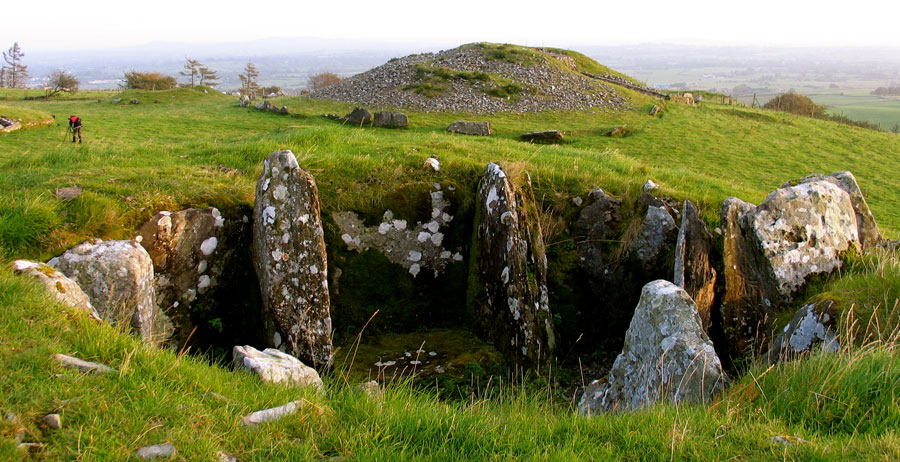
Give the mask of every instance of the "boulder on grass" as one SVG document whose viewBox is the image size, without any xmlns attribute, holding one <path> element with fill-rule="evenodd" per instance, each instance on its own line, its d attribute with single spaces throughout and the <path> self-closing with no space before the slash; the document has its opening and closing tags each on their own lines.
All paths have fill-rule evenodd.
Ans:
<svg viewBox="0 0 900 462">
<path fill-rule="evenodd" d="M 75 281 L 71 280 L 58 270 L 46 264 L 24 260 L 18 260 L 13 263 L 13 268 L 16 273 L 37 279 L 55 299 L 66 305 L 86 312 L 95 319 L 100 319 L 98 314 L 91 304 L 90 299 Z"/>
<path fill-rule="evenodd" d="M 546 131 L 530 132 L 523 134 L 520 138 L 525 141 L 536 143 L 559 143 L 563 141 L 564 137 L 563 133 L 558 130 L 548 130 Z"/>
<path fill-rule="evenodd" d="M 480 136 L 488 136 L 492 134 L 492 128 L 490 122 L 464 121 L 456 121 L 448 126 L 447 131 L 460 134 Z"/>
<path fill-rule="evenodd" d="M 364 108 L 357 107 L 350 113 L 343 118 L 348 123 L 352 125 L 360 126 L 372 123 L 373 119 L 371 112 Z"/>
<path fill-rule="evenodd" d="M 389 112 L 378 112 L 374 114 L 373 126 L 377 127 L 400 128 L 406 128 L 409 124 L 408 118 L 406 114 Z"/>
<path fill-rule="evenodd" d="M 235 367 L 257 374 L 263 382 L 282 383 L 287 382 L 298 385 L 308 385 L 320 388 L 323 386 L 320 376 L 314 369 L 305 365 L 298 359 L 279 350 L 270 348 L 260 351 L 250 346 L 233 346 L 233 360 Z"/>
<path fill-rule="evenodd" d="M 602 411 L 633 410 L 661 401 L 676 403 L 708 402 L 724 389 L 725 375 L 710 340 L 704 331 L 695 305 L 686 292 L 668 281 L 658 280 L 645 285 L 626 337 L 622 352 L 616 359 L 605 384 L 595 380 L 585 391 L 579 404 L 579 412 L 586 414 L 595 414 Z"/>
</svg>

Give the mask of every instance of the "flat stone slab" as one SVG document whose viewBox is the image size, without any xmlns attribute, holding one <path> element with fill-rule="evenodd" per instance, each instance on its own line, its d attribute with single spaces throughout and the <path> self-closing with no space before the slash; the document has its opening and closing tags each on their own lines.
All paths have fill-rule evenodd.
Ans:
<svg viewBox="0 0 900 462">
<path fill-rule="evenodd" d="M 165 443 L 142 447 L 135 452 L 136 456 L 143 459 L 167 459 L 175 455 L 176 451 L 175 447 L 169 443 Z"/>
<path fill-rule="evenodd" d="M 304 405 L 304 401 L 299 400 L 288 403 L 284 405 L 254 412 L 246 416 L 242 420 L 242 424 L 246 426 L 251 426 L 269 422 L 276 421 L 286 416 L 297 413 Z"/>
<path fill-rule="evenodd" d="M 288 382 L 299 385 L 310 385 L 322 389 L 323 383 L 316 370 L 306 365 L 295 357 L 276 349 L 270 348 L 260 351 L 250 346 L 234 346 L 233 351 L 233 359 L 235 367 L 257 374 L 263 382 L 280 383 Z"/>
</svg>

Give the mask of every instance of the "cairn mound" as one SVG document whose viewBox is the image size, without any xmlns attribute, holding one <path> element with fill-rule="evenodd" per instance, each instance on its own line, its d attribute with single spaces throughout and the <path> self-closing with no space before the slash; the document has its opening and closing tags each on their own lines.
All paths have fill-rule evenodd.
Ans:
<svg viewBox="0 0 900 462">
<path fill-rule="evenodd" d="M 387 107 L 412 108 L 428 112 L 450 112 L 491 113 L 504 111 L 515 112 L 533 112 L 545 110 L 582 110 L 593 108 L 616 110 L 626 107 L 627 101 L 617 89 L 588 73 L 602 67 L 587 58 L 570 51 L 544 49 L 482 43 L 475 43 L 436 53 L 415 54 L 402 58 L 396 58 L 383 65 L 346 79 L 336 84 L 310 93 L 311 97 L 329 99 L 383 108 Z M 585 61 L 592 68 L 583 69 Z"/>
</svg>

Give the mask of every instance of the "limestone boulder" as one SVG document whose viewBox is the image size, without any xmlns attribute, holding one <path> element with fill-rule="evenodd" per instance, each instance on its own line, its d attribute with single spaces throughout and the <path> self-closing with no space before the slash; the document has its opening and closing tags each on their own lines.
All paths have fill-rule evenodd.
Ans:
<svg viewBox="0 0 900 462">
<path fill-rule="evenodd" d="M 695 305 L 685 290 L 665 280 L 657 280 L 645 285 L 626 336 L 622 352 L 616 359 L 605 384 L 595 381 L 586 390 L 579 404 L 579 411 L 585 414 L 595 414 L 602 411 L 633 410 L 661 401 L 676 403 L 708 402 L 724 389 L 725 375 L 711 342 L 704 331 Z"/>
<path fill-rule="evenodd" d="M 696 304 L 704 330 L 708 335 L 712 326 L 712 312 L 715 302 L 715 288 L 717 277 L 717 273 L 714 267 L 714 259 L 718 256 L 710 230 L 699 214 L 697 207 L 691 201 L 685 200 L 683 208 L 681 226 L 679 230 L 676 246 L 673 283 L 685 289 L 688 294 Z"/>
<path fill-rule="evenodd" d="M 755 207 L 733 198 L 727 199 L 723 205 L 723 223 L 726 229 L 724 247 L 725 254 L 726 290 L 723 309 L 723 323 L 732 348 L 739 354 L 745 352 L 748 346 L 761 347 L 766 345 L 765 334 L 769 329 L 775 312 L 793 299 L 796 293 L 803 288 L 811 275 L 828 273 L 840 267 L 842 253 L 859 244 L 859 234 L 856 215 L 849 194 L 829 180 L 815 180 L 790 187 L 780 188 L 769 195 L 763 203 Z"/>
<path fill-rule="evenodd" d="M 448 126 L 447 131 L 460 134 L 480 136 L 488 136 L 492 134 L 492 128 L 490 123 L 485 121 L 457 121 L 452 123 Z"/>
<path fill-rule="evenodd" d="M 321 388 L 324 384 L 315 369 L 307 366 L 295 357 L 276 349 L 270 348 L 260 351 L 250 346 L 233 346 L 233 360 L 235 367 L 258 375 L 262 381 L 273 383 L 287 383 Z"/>
<path fill-rule="evenodd" d="M 372 123 L 373 119 L 372 113 L 365 108 L 357 107 L 350 113 L 345 116 L 344 119 L 346 122 L 352 125 L 360 126 Z"/>
<path fill-rule="evenodd" d="M 24 260 L 18 260 L 13 263 L 13 268 L 16 273 L 36 279 L 46 288 L 47 293 L 63 304 L 86 312 L 95 319 L 100 319 L 98 314 L 92 305 L 89 297 L 76 282 L 70 279 L 56 269 L 46 264 Z"/>
<path fill-rule="evenodd" d="M 476 241 L 479 258 L 476 264 L 484 297 L 475 304 L 479 322 L 497 348 L 510 360 L 527 367 L 552 357 L 555 340 L 546 282 L 547 264 L 537 217 L 529 216 L 521 196 L 516 193 L 503 170 L 496 164 L 490 162 L 479 184 Z"/>
<path fill-rule="evenodd" d="M 127 325 L 144 340 L 155 343 L 170 336 L 172 328 L 168 319 L 157 309 L 153 284 L 154 275 L 152 261 L 146 251 L 134 240 L 108 241 L 93 240 L 82 243 L 47 263 L 77 283 L 88 296 L 102 319 L 115 325 Z"/>
<path fill-rule="evenodd" d="M 245 95 L 242 95 L 239 100 L 239 106 L 242 107 L 249 107 L 250 105 L 250 100 L 249 96 Z"/>
<path fill-rule="evenodd" d="M 620 211 L 622 204 L 622 200 L 611 196 L 598 188 L 590 192 L 586 203 L 573 226 L 573 239 L 582 264 L 592 278 L 603 278 L 609 265 L 609 256 L 603 244 L 613 239 L 615 230 L 621 220 Z"/>
<path fill-rule="evenodd" d="M 536 143 L 559 143 L 565 140 L 563 133 L 558 130 L 547 130 L 545 131 L 529 132 L 522 135 L 520 138 L 525 141 Z"/>
<path fill-rule="evenodd" d="M 316 185 L 312 175 L 301 169 L 292 151 L 278 151 L 269 155 L 265 161 L 263 171 L 256 185 L 256 200 L 253 217 L 253 259 L 260 286 L 268 341 L 315 368 L 328 365 L 332 356 L 330 304 L 327 277 L 327 260 Z"/>
<path fill-rule="evenodd" d="M 153 263 L 158 307 L 165 312 L 174 325 L 174 332 L 170 341 L 178 347 L 185 345 L 189 338 L 203 344 L 214 343 L 203 337 L 225 335 L 233 339 L 251 337 L 249 325 L 260 325 L 257 314 L 258 286 L 249 253 L 252 240 L 252 231 L 249 221 L 252 211 L 249 207 L 234 207 L 223 212 L 216 208 L 195 208 L 174 212 L 160 211 L 138 229 L 135 239 L 148 253 Z M 212 319 L 219 320 L 215 327 L 209 325 Z M 244 326 L 235 326 L 237 317 Z"/>
<path fill-rule="evenodd" d="M 678 228 L 672 215 L 663 207 L 649 206 L 637 236 L 631 246 L 634 253 L 638 260 L 647 268 L 653 268 L 661 266 L 669 252 L 676 244 Z"/>
<path fill-rule="evenodd" d="M 805 353 L 820 350 L 835 352 L 841 348 L 836 331 L 837 318 L 833 309 L 833 301 L 825 300 L 826 301 L 809 303 L 798 309 L 790 323 L 784 327 L 774 340 L 768 352 L 768 359 L 772 362 L 793 358 Z"/>
<path fill-rule="evenodd" d="M 800 184 L 823 180 L 831 182 L 849 194 L 857 220 L 857 224 L 860 243 L 864 250 L 877 246 L 882 240 L 877 224 L 854 175 L 848 171 L 840 171 L 827 176 L 816 174 L 809 175 L 799 180 L 792 182 L 786 182 L 782 187 L 790 187 L 793 183 Z"/>
<path fill-rule="evenodd" d="M 400 128 L 404 128 L 408 127 L 409 123 L 407 115 L 402 113 L 386 112 L 378 112 L 374 114 L 373 126 L 377 127 Z"/>
</svg>

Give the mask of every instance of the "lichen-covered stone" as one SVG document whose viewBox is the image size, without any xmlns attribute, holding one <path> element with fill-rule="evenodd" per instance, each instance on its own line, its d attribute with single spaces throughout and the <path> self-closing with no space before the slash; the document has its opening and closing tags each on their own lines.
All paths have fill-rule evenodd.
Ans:
<svg viewBox="0 0 900 462">
<path fill-rule="evenodd" d="M 260 285 L 268 339 L 276 348 L 281 347 L 294 356 L 315 367 L 328 365 L 332 354 L 330 305 L 327 277 L 327 261 L 316 185 L 312 175 L 301 169 L 292 151 L 278 151 L 269 155 L 265 161 L 263 171 L 257 183 L 253 223 L 254 223 L 253 259 Z"/>
<path fill-rule="evenodd" d="M 862 249 L 866 250 L 878 245 L 882 240 L 877 224 L 854 175 L 848 171 L 840 171 L 827 176 L 819 174 L 812 174 L 794 182 L 787 182 L 782 187 L 788 187 L 795 183 L 800 184 L 823 180 L 831 182 L 849 194 L 856 215 L 859 238 Z"/>
<path fill-rule="evenodd" d="M 492 134 L 492 128 L 490 122 L 462 121 L 457 121 L 452 123 L 448 126 L 447 131 L 460 134 L 480 136 L 488 136 Z"/>
<path fill-rule="evenodd" d="M 478 321 L 488 333 L 496 348 L 506 354 L 507 358 L 527 367 L 552 357 L 555 340 L 546 281 L 546 258 L 543 252 L 543 244 L 537 217 L 529 216 L 520 195 L 515 192 L 502 168 L 490 162 L 479 184 L 476 241 L 478 252 L 477 270 L 484 293 L 484 299 L 477 302 Z"/>
<path fill-rule="evenodd" d="M 95 240 L 82 243 L 70 249 L 60 256 L 52 259 L 48 263 L 76 282 L 88 296 L 102 319 L 115 325 L 127 324 L 145 341 L 156 342 L 171 335 L 171 325 L 164 315 L 157 309 L 153 284 L 154 275 L 152 261 L 146 251 L 136 241 L 106 241 Z"/>
<path fill-rule="evenodd" d="M 675 255 L 674 274 L 673 284 L 683 287 L 696 304 L 704 330 L 708 335 L 712 324 L 711 317 L 713 306 L 715 302 L 715 287 L 717 274 L 713 266 L 713 256 L 716 252 L 712 234 L 706 224 L 700 216 L 697 207 L 687 199 L 683 205 L 682 221 L 677 240 Z"/>
<path fill-rule="evenodd" d="M 235 367 L 257 374 L 263 382 L 278 383 L 290 382 L 297 385 L 314 386 L 320 388 L 324 385 L 316 370 L 304 364 L 298 359 L 279 350 L 270 348 L 260 351 L 250 346 L 233 346 L 233 360 Z"/>
<path fill-rule="evenodd" d="M 646 267 L 654 267 L 659 266 L 676 243 L 678 228 L 673 218 L 664 207 L 649 206 L 639 232 L 632 245 L 632 249 L 640 262 Z"/>
<path fill-rule="evenodd" d="M 76 282 L 68 278 L 64 274 L 47 264 L 22 260 L 18 260 L 13 263 L 13 268 L 16 273 L 31 277 L 38 280 L 55 299 L 68 306 L 85 311 L 92 317 L 99 319 L 99 315 L 91 304 L 90 299 Z"/>
<path fill-rule="evenodd" d="M 606 411 L 637 409 L 659 401 L 677 402 L 707 402 L 723 390 L 725 380 L 720 361 L 702 327 L 696 306 L 683 289 L 667 281 L 657 280 L 645 285 L 626 337 L 622 352 L 616 359 L 605 384 L 595 381 L 586 390 L 579 404 L 580 413 L 591 414 Z"/>
<path fill-rule="evenodd" d="M 601 189 L 597 189 L 590 192 L 587 204 L 580 212 L 577 220 L 573 226 L 573 238 L 582 264 L 592 278 L 598 279 L 604 276 L 609 265 L 608 256 L 604 251 L 603 243 L 613 239 L 613 234 L 621 219 L 619 211 L 623 201 L 607 194 Z"/>
<path fill-rule="evenodd" d="M 840 344 L 835 331 L 837 320 L 833 309 L 833 302 L 827 301 L 809 303 L 798 309 L 792 321 L 785 326 L 775 339 L 770 347 L 768 354 L 769 360 L 773 362 L 794 357 L 818 349 L 830 352 L 835 352 L 839 350 Z"/>
<path fill-rule="evenodd" d="M 386 112 L 381 111 L 374 114 L 373 126 L 378 127 L 401 128 L 408 127 L 409 123 L 407 115 L 402 113 Z"/>
<path fill-rule="evenodd" d="M 771 193 L 763 203 L 756 207 L 733 198 L 727 199 L 723 205 L 722 220 L 725 227 L 724 257 L 725 261 L 726 292 L 723 307 L 723 322 L 733 355 L 741 355 L 751 346 L 758 348 L 766 345 L 765 335 L 771 326 L 774 313 L 792 298 L 806 283 L 810 275 L 830 272 L 841 266 L 841 254 L 860 242 L 856 218 L 849 194 L 828 180 L 814 180 L 791 187 L 782 188 Z"/>
<path fill-rule="evenodd" d="M 359 126 L 372 123 L 373 119 L 371 112 L 364 108 L 357 107 L 350 113 L 345 116 L 344 119 L 347 123 L 354 125 Z"/>
<path fill-rule="evenodd" d="M 153 262 L 158 305 L 172 321 L 175 330 L 171 340 L 178 347 L 184 346 L 188 339 L 200 340 L 210 329 L 200 316 L 229 320 L 233 317 L 240 317 L 243 323 L 258 324 L 251 311 L 256 298 L 255 275 L 249 261 L 249 248 L 252 238 L 249 221 L 250 208 L 237 207 L 224 214 L 216 208 L 190 209 L 175 212 L 159 211 L 137 231 L 135 239 L 145 248 Z M 238 335 L 231 328 L 225 335 Z"/>
</svg>

